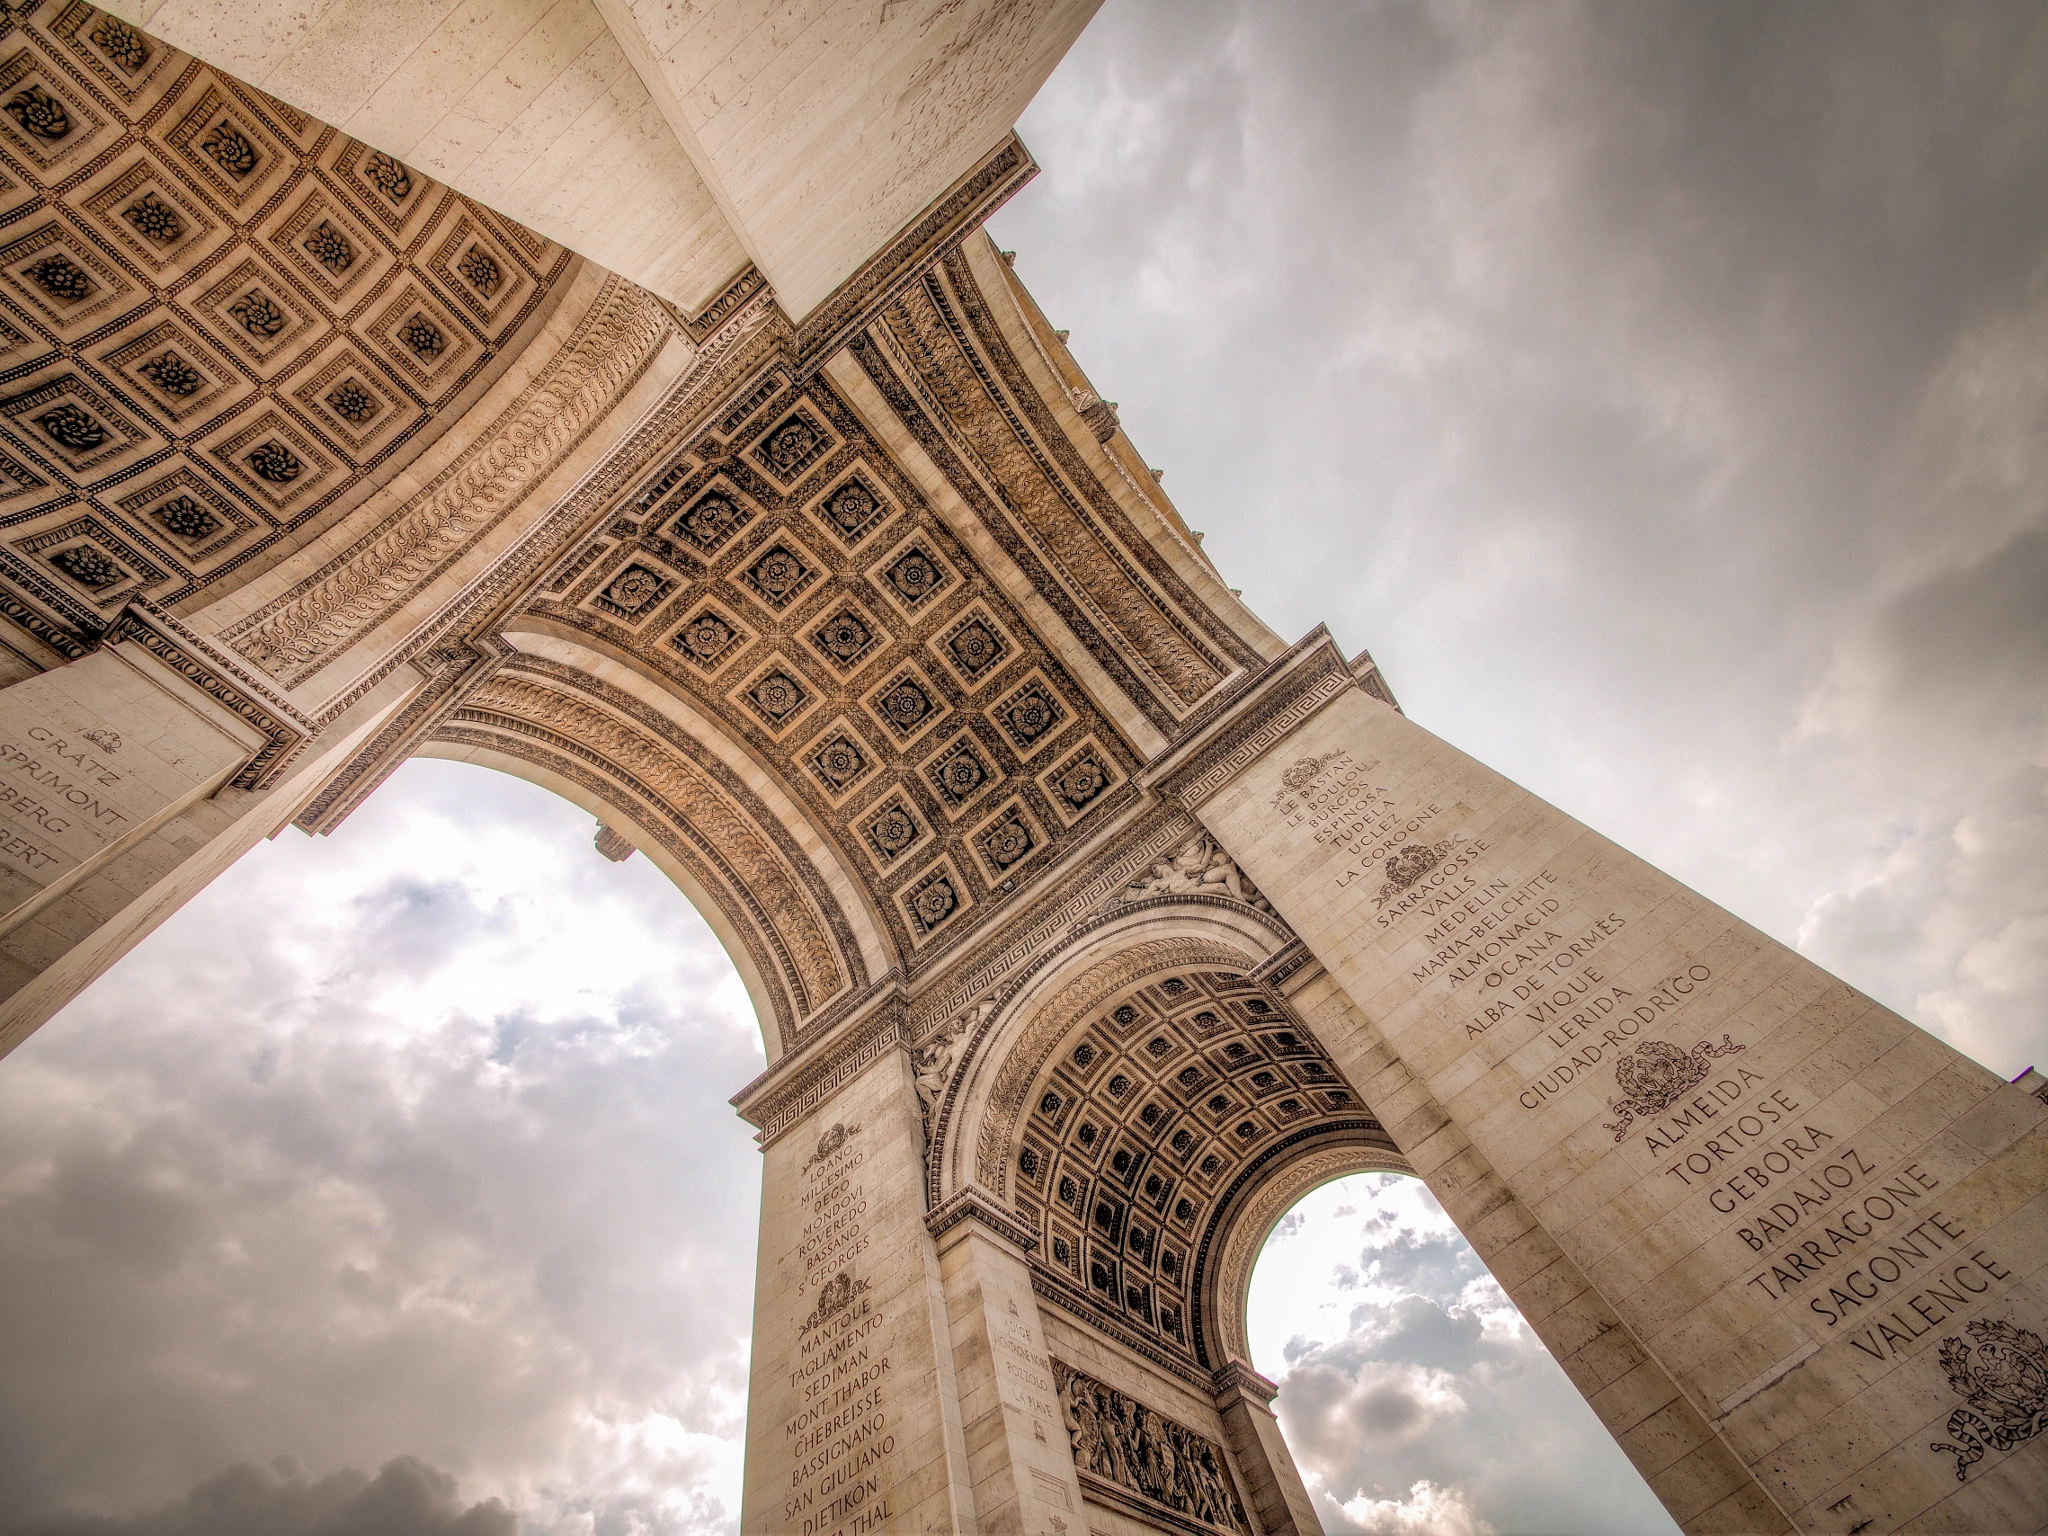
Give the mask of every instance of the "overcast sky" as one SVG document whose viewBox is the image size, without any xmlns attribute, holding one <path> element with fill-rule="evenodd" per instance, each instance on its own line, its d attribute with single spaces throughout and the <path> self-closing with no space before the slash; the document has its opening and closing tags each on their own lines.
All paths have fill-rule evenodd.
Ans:
<svg viewBox="0 0 2048 1536">
<path fill-rule="evenodd" d="M 1233 584 L 1290 639 L 1320 621 L 1379 658 L 1410 714 L 2006 1074 L 2048 1058 L 2048 20 L 2039 4 L 1366 5 L 1110 0 L 1021 125 L 1044 170 L 993 229 Z M 0 1066 L 0 1514 L 48 1536 L 672 1536 L 733 1526 L 759 1160 L 723 1100 L 760 1067 L 759 1033 L 709 931 L 644 859 L 604 863 L 581 813 L 524 784 L 452 764 L 408 767 L 334 838 L 266 843 Z M 1289 1219 L 1255 1285 L 1254 1346 L 1329 1528 L 1395 1536 L 1659 1530 L 1649 1497 L 1423 1190 L 1374 1175 L 1327 1188 Z"/>
</svg>

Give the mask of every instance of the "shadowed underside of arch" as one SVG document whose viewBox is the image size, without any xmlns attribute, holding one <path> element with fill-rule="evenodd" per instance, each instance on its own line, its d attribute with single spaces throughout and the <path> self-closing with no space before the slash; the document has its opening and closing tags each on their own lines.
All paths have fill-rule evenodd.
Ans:
<svg viewBox="0 0 2048 1536">
<path fill-rule="evenodd" d="M 1249 975 L 1255 960 L 1221 937 L 1146 937 L 1144 927 L 1104 945 L 1111 952 L 1041 1000 L 1027 1000 L 1020 1023 L 989 1022 L 990 1064 L 973 1074 L 982 1094 L 972 1166 L 974 1183 L 1004 1198 L 1038 1242 L 1032 1254 L 1034 1286 L 1047 1298 L 1155 1361 L 1199 1381 L 1230 1359 L 1245 1360 L 1242 1315 L 1251 1262 L 1271 1223 L 1298 1195 L 1305 1169 L 1407 1166 L 1384 1127 L 1279 993 Z M 1138 921 L 1186 923 L 1189 914 L 1170 907 Z"/>
</svg>

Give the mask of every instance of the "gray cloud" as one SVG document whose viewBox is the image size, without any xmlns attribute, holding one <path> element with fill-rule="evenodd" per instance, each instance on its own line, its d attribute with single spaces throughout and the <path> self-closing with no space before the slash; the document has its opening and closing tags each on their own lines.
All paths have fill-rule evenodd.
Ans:
<svg viewBox="0 0 2048 1536">
<path fill-rule="evenodd" d="M 62 1515 L 36 1520 L 20 1528 L 20 1536 L 517 1536 L 519 1519 L 496 1499 L 466 1505 L 458 1498 L 456 1479 L 411 1457 L 400 1457 L 385 1465 L 374 1477 L 350 1470 L 314 1480 L 289 1465 L 269 1470 L 240 1464 L 205 1480 L 182 1499 L 153 1512 L 128 1518 Z"/>
<path fill-rule="evenodd" d="M 1638 1536 L 1677 1529 L 1432 1197 L 1416 1181 L 1398 1175 L 1360 1175 L 1317 1191 L 1296 1208 L 1302 1223 L 1270 1243 L 1253 1282 L 1254 1357 L 1282 1386 L 1275 1408 L 1328 1531 L 1379 1536 L 1478 1536 L 1485 1531 L 1578 1531 L 1588 1536 Z M 1298 1329 L 1273 1360 L 1263 1353 L 1282 1317 Z"/>
<path fill-rule="evenodd" d="M 638 1518 L 648 1532 L 723 1528 L 729 1520 L 754 1258 L 759 1156 L 723 1098 L 760 1069 L 760 1046 L 729 964 L 682 898 L 643 859 L 615 867 L 592 852 L 588 817 L 538 790 L 463 765 L 414 764 L 333 840 L 270 843 L 181 913 L 9 1060 L 0 1087 L 0 1358 L 0 1522 L 62 1507 L 107 1517 L 176 1500 L 227 1465 L 296 1456 L 312 1472 L 246 1499 L 251 1530 L 325 1532 L 343 1509 L 446 1476 L 518 1508 L 537 1532 L 578 1513 Z M 453 1505 L 420 1530 L 496 1531 Z M 235 1472 L 186 1498 L 257 1488 L 262 1476 Z M 177 1502 L 135 1530 L 182 1530 Z"/>
</svg>

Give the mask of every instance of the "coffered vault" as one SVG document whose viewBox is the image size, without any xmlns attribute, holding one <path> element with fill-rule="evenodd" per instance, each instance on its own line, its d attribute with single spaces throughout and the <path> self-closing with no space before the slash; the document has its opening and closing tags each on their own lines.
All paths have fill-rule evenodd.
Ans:
<svg viewBox="0 0 2048 1536">
<path fill-rule="evenodd" d="M 1368 655 L 1347 661 L 1322 629 L 1290 647 L 1231 592 L 980 223 L 1036 170 L 1009 125 L 1093 7 L 1085 0 L 818 0 L 780 5 L 515 0 L 496 6 L 28 2 L 0 15 L 0 1049 L 15 1044 L 260 837 L 332 830 L 408 757 L 456 756 L 528 777 L 592 811 L 605 852 L 644 849 L 707 914 L 755 1000 L 771 1065 L 737 1097 L 766 1158 L 745 1530 L 1311 1532 L 1317 1521 L 1249 1360 L 1242 1309 L 1256 1252 L 1286 1206 L 1320 1181 L 1367 1167 L 1422 1175 L 1679 1521 L 1692 1531 L 2035 1529 L 2048 1522 L 2041 1414 L 2044 1107 L 1404 719 Z M 1802 1178 L 1820 1205 L 1855 1187 L 1868 1223 L 1772 1254 L 1811 1228 L 1746 1222 L 1749 1203 Z M 1800 1291 L 1838 1260 L 1847 1301 L 1824 1323 Z M 1880 1296 L 1897 1323 L 1830 1331 Z M 1902 1289 L 1865 1294 L 1880 1242 Z"/>
</svg>

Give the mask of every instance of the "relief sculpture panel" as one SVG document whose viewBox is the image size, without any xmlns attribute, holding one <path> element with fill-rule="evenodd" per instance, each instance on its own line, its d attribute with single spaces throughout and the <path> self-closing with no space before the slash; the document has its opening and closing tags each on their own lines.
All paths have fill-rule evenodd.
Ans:
<svg viewBox="0 0 2048 1536">
<path fill-rule="evenodd" d="M 1227 1459 L 1221 1446 L 1120 1392 L 1055 1359 L 1053 1366 L 1063 1417 L 1084 1489 L 1103 1496 L 1117 1489 L 1147 1504 L 1162 1506 L 1196 1525 L 1250 1536 L 1251 1530 L 1230 1479 Z"/>
</svg>

